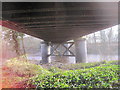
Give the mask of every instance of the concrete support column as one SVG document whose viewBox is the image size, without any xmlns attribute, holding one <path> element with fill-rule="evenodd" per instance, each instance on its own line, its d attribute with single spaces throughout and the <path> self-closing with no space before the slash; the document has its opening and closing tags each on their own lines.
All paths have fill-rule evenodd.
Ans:
<svg viewBox="0 0 120 90">
<path fill-rule="evenodd" d="M 42 42 L 41 45 L 41 51 L 42 63 L 48 63 L 48 46 L 47 42 Z"/>
<path fill-rule="evenodd" d="M 86 62 L 87 52 L 86 39 L 84 38 L 80 38 L 73 41 L 75 41 L 75 53 L 76 63 L 85 63 Z"/>
</svg>

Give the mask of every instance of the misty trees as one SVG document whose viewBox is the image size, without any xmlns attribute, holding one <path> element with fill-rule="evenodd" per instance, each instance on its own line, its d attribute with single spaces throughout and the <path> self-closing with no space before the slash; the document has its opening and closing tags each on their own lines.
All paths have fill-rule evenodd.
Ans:
<svg viewBox="0 0 120 90">
<path fill-rule="evenodd" d="M 117 52 L 118 48 L 117 50 L 118 42 L 118 28 L 119 27 L 115 26 L 104 30 L 103 30 L 93 33 L 89 35 L 87 35 L 88 50 L 88 53 L 91 54 L 95 54 L 100 55 L 100 59 L 103 60 L 108 60 L 115 59 L 110 56 L 117 55 Z"/>
<path fill-rule="evenodd" d="M 16 54 L 18 58 L 21 54 L 25 54 L 24 42 L 23 41 L 24 34 L 10 29 L 3 27 L 2 28 L 2 40 L 5 41 L 3 40 L 7 41 L 7 44 L 11 46 L 16 53 Z M 23 53 L 20 49 L 20 45 L 19 42 L 21 39 L 22 43 Z"/>
</svg>

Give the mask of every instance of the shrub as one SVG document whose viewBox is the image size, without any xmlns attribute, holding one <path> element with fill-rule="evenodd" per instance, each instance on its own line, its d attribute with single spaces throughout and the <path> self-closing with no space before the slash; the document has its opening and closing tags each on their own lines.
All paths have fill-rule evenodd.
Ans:
<svg viewBox="0 0 120 90">
<path fill-rule="evenodd" d="M 50 72 L 47 70 L 42 68 L 41 66 L 30 63 L 26 60 L 18 60 L 15 58 L 13 59 L 12 59 L 6 62 L 4 66 L 2 68 L 2 87 L 5 88 L 20 88 L 29 87 L 27 86 L 34 87 L 32 86 L 36 87 L 33 85 L 27 83 L 29 83 L 29 79 L 32 77 L 39 75 L 44 76 L 49 74 Z"/>
<path fill-rule="evenodd" d="M 104 65 L 108 64 L 112 64 L 115 65 L 113 64 L 117 65 L 118 64 L 118 60 L 108 61 L 104 61 L 106 60 L 99 62 L 85 63 L 72 64 L 61 66 L 61 69 L 66 70 L 74 70 L 81 69 L 94 67 L 103 65 L 106 64 Z"/>
<path fill-rule="evenodd" d="M 51 67 L 47 70 L 54 73 L 61 72 L 64 70 L 57 68 L 59 67 Z"/>
<path fill-rule="evenodd" d="M 37 65 L 30 63 L 27 61 L 22 60 L 12 59 L 13 60 L 9 60 L 3 67 L 3 70 L 7 70 L 7 72 L 9 72 L 21 77 L 29 77 L 39 74 L 45 74 L 50 72 L 44 69 L 39 65 Z"/>
<path fill-rule="evenodd" d="M 11 85 L 13 85 L 12 88 L 117 88 L 120 86 L 120 82 L 118 82 L 119 72 L 118 73 L 119 68 L 117 63 L 119 62 L 117 61 L 111 61 L 107 62 L 105 61 L 97 63 L 83 63 L 65 66 L 64 68 L 60 69 L 56 67 L 52 67 L 47 70 L 38 65 L 32 64 L 25 60 L 21 60 L 14 59 L 10 60 L 2 67 L 4 76 L 9 76 L 4 79 L 5 83 L 4 84 L 6 88 L 10 88 Z M 9 82 L 9 87 L 6 87 L 6 86 Z M 72 69 L 73 67 L 73 70 L 69 70 Z M 66 70 L 63 69 L 65 68 Z M 22 76 L 22 80 L 21 78 Z M 14 76 L 11 76 L 12 75 Z"/>
<path fill-rule="evenodd" d="M 102 66 L 102 67 L 100 66 L 92 68 L 80 70 L 71 70 L 63 72 L 60 72 L 45 76 L 42 78 L 38 78 L 41 77 L 40 75 L 35 78 L 34 78 L 33 82 L 34 80 L 33 84 L 37 86 L 36 88 L 111 88 L 113 87 L 112 84 L 114 81 L 118 80 L 118 65 L 113 65 L 109 66 Z"/>
</svg>

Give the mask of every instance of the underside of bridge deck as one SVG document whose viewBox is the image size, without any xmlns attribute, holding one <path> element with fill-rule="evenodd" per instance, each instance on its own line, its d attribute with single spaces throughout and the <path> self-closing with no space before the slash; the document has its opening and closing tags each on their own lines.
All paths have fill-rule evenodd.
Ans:
<svg viewBox="0 0 120 90">
<path fill-rule="evenodd" d="M 86 44 L 85 40 L 81 39 L 76 39 L 79 37 L 98 31 L 107 28 L 111 27 L 118 24 L 118 3 L 116 2 L 3 2 L 2 5 L 2 13 L 1 22 L 2 26 L 4 26 L 14 30 L 28 34 L 39 38 L 44 40 L 45 41 L 41 46 L 41 50 L 43 63 L 48 63 L 48 56 L 49 58 L 48 52 L 48 48 L 49 44 L 47 43 L 51 43 L 53 44 L 51 48 L 52 51 L 52 48 L 57 51 L 56 44 L 62 44 L 66 50 L 65 51 L 62 55 L 64 56 L 66 52 L 69 56 L 73 53 L 69 50 L 71 46 L 66 46 L 64 45 L 66 41 L 70 40 L 74 40 L 75 46 L 75 52 L 76 62 L 85 62 L 87 52 L 86 49 Z M 57 49 L 60 50 L 60 54 L 63 49 Z M 53 51 L 50 55 L 51 55 L 55 54 L 54 53 Z"/>
<path fill-rule="evenodd" d="M 40 38 L 48 42 L 60 43 L 63 42 L 83 36 L 93 32 L 107 28 L 118 24 L 117 19 L 118 21 L 118 3 L 116 2 L 3 2 L 2 5 L 2 16 L 1 21 L 2 19 L 2 25 L 15 30 Z"/>
</svg>

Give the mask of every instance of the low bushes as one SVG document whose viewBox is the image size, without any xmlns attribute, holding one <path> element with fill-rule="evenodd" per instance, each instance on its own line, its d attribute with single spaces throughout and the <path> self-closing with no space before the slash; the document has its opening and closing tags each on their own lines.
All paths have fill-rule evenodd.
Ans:
<svg viewBox="0 0 120 90">
<path fill-rule="evenodd" d="M 20 88 L 23 87 L 23 82 L 27 83 L 26 82 L 30 79 L 29 78 L 33 77 L 37 75 L 41 75 L 41 76 L 43 75 L 44 76 L 50 73 L 49 71 L 43 68 L 39 65 L 37 65 L 27 62 L 29 61 L 23 60 L 18 60 L 15 58 L 13 59 L 12 59 L 8 61 L 3 65 L 2 70 L 2 84 L 3 88 L 12 88 L 10 87 L 14 88 L 12 87 L 18 88 L 18 86 L 20 86 Z M 17 84 L 17 87 L 16 84 L 17 83 L 19 83 L 20 85 Z M 27 86 L 26 84 L 25 86 Z"/>
<path fill-rule="evenodd" d="M 37 86 L 35 87 L 38 88 L 114 88 L 114 87 L 113 83 L 117 81 L 118 79 L 118 65 L 112 65 L 110 66 L 102 66 L 102 67 L 100 66 L 92 68 L 80 70 L 71 70 L 63 72 L 59 72 L 49 75 L 46 76 L 42 78 L 40 78 L 41 76 L 39 75 L 35 78 L 34 78 L 32 83 Z"/>
<path fill-rule="evenodd" d="M 117 65 L 118 63 L 118 61 L 114 60 L 112 61 L 106 61 L 96 62 L 88 63 L 84 63 L 72 64 L 61 66 L 60 69 L 67 70 L 74 70 L 81 69 L 94 67 L 99 66 L 106 64 L 110 64 Z"/>
<path fill-rule="evenodd" d="M 62 72 L 63 72 L 63 70 L 58 68 L 59 67 L 51 67 L 48 69 L 47 70 L 53 73 Z"/>
<path fill-rule="evenodd" d="M 4 67 L 3 65 L 3 70 L 7 70 L 7 72 L 9 72 L 21 77 L 29 77 L 39 74 L 45 74 L 50 72 L 44 69 L 39 65 L 37 65 L 30 63 L 27 61 L 22 60 L 12 59 L 13 60 L 9 60 L 5 65 Z"/>
<path fill-rule="evenodd" d="M 53 67 L 46 69 L 42 68 L 40 65 L 36 65 L 23 60 L 12 59 L 5 64 L 2 69 L 3 69 L 3 76 L 6 78 L 3 78 L 3 83 L 5 86 L 5 88 L 42 88 L 118 88 L 120 85 L 118 81 L 120 73 L 118 72 L 119 68 L 118 61 L 113 61 L 107 62 L 105 61 L 97 63 L 85 63 L 75 64 L 68 66 L 64 66 L 64 68 L 58 69 L 60 68 Z M 7 87 L 7 85 L 9 82 L 9 86 Z M 69 69 L 74 69 L 72 70 Z"/>
</svg>

